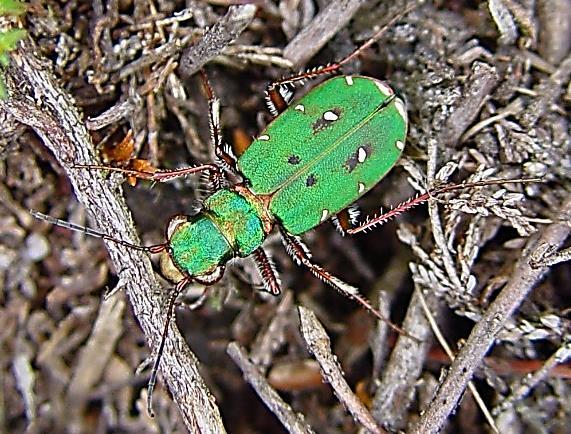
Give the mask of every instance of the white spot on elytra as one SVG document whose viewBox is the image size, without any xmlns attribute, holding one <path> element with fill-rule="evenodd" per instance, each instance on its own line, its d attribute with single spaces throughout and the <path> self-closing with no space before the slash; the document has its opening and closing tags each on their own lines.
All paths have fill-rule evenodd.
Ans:
<svg viewBox="0 0 571 434">
<path fill-rule="evenodd" d="M 405 122 L 406 124 L 407 120 L 407 114 L 406 109 L 404 103 L 400 98 L 396 98 L 395 101 L 395 107 Z"/>
<path fill-rule="evenodd" d="M 399 140 L 397 141 L 396 142 L 396 147 L 400 150 L 402 151 L 404 148 L 404 142 L 403 142 Z"/>
<path fill-rule="evenodd" d="M 258 137 L 258 140 L 263 141 L 268 141 L 270 139 L 269 135 L 262 135 Z"/>
<path fill-rule="evenodd" d="M 353 85 L 353 78 L 350 76 L 345 76 L 345 80 L 348 85 L 351 86 Z"/>
<path fill-rule="evenodd" d="M 326 220 L 329 214 L 329 211 L 327 209 L 323 209 L 321 219 L 320 221 L 323 222 Z"/>
<path fill-rule="evenodd" d="M 305 112 L 305 108 L 304 105 L 300 104 L 298 104 L 294 109 L 299 111 L 301 112 Z"/>
<path fill-rule="evenodd" d="M 361 182 L 359 182 L 358 185 L 358 192 L 360 193 L 364 192 L 365 188 L 365 184 Z"/>
<path fill-rule="evenodd" d="M 394 93 L 393 89 L 387 84 L 385 82 L 379 81 L 375 81 L 375 83 L 376 85 L 383 95 L 388 96 L 393 95 Z"/>
<path fill-rule="evenodd" d="M 323 114 L 323 118 L 328 121 L 334 121 L 338 119 L 338 115 L 332 111 L 327 111 Z"/>
<path fill-rule="evenodd" d="M 363 163 L 366 159 L 367 157 L 367 153 L 364 147 L 359 147 L 358 152 L 358 157 L 357 155 L 358 161 L 359 163 Z"/>
</svg>

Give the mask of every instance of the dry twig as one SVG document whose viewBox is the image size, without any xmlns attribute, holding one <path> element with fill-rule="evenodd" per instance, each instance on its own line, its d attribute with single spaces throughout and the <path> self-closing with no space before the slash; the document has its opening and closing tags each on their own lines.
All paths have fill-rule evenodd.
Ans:
<svg viewBox="0 0 571 434">
<path fill-rule="evenodd" d="M 234 341 L 228 345 L 227 352 L 228 354 L 240 368 L 247 382 L 254 388 L 256 392 L 264 402 L 272 411 L 284 426 L 290 433 L 303 434 L 312 434 L 314 431 L 305 423 L 302 415 L 295 413 L 287 403 L 285 403 L 275 390 L 269 385 L 265 377 L 261 374 L 256 366 L 250 362 L 244 349 Z"/>
<path fill-rule="evenodd" d="M 0 110 L 11 115 L 20 122 L 32 128 L 40 137 L 66 172 L 73 186 L 78 199 L 97 220 L 101 230 L 115 234 L 122 239 L 135 243 L 139 242 L 129 213 L 123 200 L 104 180 L 100 173 L 73 169 L 72 164 L 96 164 L 95 153 L 91 140 L 82 120 L 70 96 L 61 89 L 45 65 L 33 56 L 34 49 L 26 44 L 13 57 L 14 66 L 9 70 L 11 99 L 0 102 Z M 161 365 L 161 372 L 179 407 L 189 430 L 217 433 L 224 432 L 218 409 L 211 394 L 198 373 L 198 362 L 180 335 L 175 325 L 172 321 Z M 148 256 L 137 251 L 126 249 L 113 243 L 106 243 L 111 259 L 119 272 L 120 284 L 124 286 L 140 324 L 150 343 L 151 348 L 157 348 L 165 320 L 165 309 L 161 308 L 164 299 L 156 293 L 157 284 Z"/>
<path fill-rule="evenodd" d="M 330 346 L 330 339 L 312 311 L 301 306 L 298 308 L 300 317 L 301 330 L 308 347 L 309 351 L 313 354 L 320 365 L 324 380 L 330 384 L 338 398 L 351 413 L 355 419 L 371 432 L 377 434 L 386 433 L 386 431 L 380 427 L 367 409 L 351 390 L 345 379 L 342 371 L 335 356 L 332 354 Z"/>
</svg>

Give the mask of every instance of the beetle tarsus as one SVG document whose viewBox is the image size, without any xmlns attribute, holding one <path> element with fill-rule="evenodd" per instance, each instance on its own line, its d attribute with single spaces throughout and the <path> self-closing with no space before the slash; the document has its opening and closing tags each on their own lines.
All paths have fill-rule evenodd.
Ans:
<svg viewBox="0 0 571 434">
<path fill-rule="evenodd" d="M 357 224 L 360 213 L 358 206 L 352 205 L 336 214 L 338 215 L 333 216 L 331 220 L 337 230 L 341 235 L 341 236 L 345 236 L 348 232 L 351 229 Z"/>
</svg>

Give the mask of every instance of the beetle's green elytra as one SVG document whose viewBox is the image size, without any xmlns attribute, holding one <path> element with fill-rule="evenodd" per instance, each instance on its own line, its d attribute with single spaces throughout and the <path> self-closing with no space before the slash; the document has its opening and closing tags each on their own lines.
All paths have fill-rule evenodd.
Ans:
<svg viewBox="0 0 571 434">
<path fill-rule="evenodd" d="M 392 168 L 402 153 L 407 133 L 407 116 L 404 103 L 387 83 L 376 79 L 360 76 L 339 76 L 326 81 L 281 113 L 258 137 L 238 160 L 237 164 L 240 171 L 249 182 L 252 192 L 257 195 L 271 195 L 270 211 L 290 234 L 299 235 L 315 227 L 348 206 L 378 183 Z"/>
<path fill-rule="evenodd" d="M 392 167 L 402 151 L 407 129 L 407 116 L 403 101 L 394 95 L 392 88 L 384 82 L 372 78 L 359 76 L 340 76 L 327 80 L 288 108 L 270 123 L 238 160 L 238 168 L 251 184 L 252 191 L 256 194 L 271 194 L 302 178 L 307 172 L 311 173 L 319 163 L 334 156 L 345 158 L 342 162 L 349 177 L 359 176 L 364 168 L 373 166 L 372 161 L 359 165 L 358 154 L 359 145 L 374 148 L 378 162 L 383 159 L 384 167 Z"/>
</svg>

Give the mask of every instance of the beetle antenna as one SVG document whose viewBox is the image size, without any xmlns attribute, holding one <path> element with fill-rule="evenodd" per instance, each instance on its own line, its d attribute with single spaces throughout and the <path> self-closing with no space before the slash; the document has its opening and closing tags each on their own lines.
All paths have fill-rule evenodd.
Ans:
<svg viewBox="0 0 571 434">
<path fill-rule="evenodd" d="M 174 307 L 176 300 L 184 288 L 191 280 L 190 276 L 186 276 L 176 285 L 170 298 L 168 304 L 168 310 L 164 328 L 162 334 L 160 344 L 153 365 L 149 382 L 147 388 L 147 408 L 148 414 L 152 417 L 154 417 L 154 413 L 152 407 L 152 396 L 154 388 L 156 384 L 158 373 L 158 369 L 168 335 L 168 329 L 173 315 Z"/>
<path fill-rule="evenodd" d="M 384 25 L 371 37 L 362 45 L 342 60 L 320 67 L 315 67 L 281 79 L 271 83 L 267 88 L 267 102 L 271 112 L 275 116 L 280 113 L 287 107 L 288 103 L 283 95 L 278 95 L 277 90 L 286 85 L 299 86 L 303 84 L 305 80 L 311 79 L 320 76 L 334 73 L 339 70 L 342 66 L 351 61 L 374 43 L 390 28 L 398 21 L 424 3 L 422 1 L 411 5 L 403 11 L 394 16 L 389 22 Z"/>
<path fill-rule="evenodd" d="M 393 218 L 409 210 L 414 207 L 426 202 L 431 198 L 441 194 L 457 190 L 468 189 L 492 185 L 507 184 L 524 184 L 542 182 L 542 178 L 521 178 L 512 180 L 504 179 L 491 179 L 472 182 L 467 182 L 456 184 L 449 184 L 426 191 L 426 192 L 404 202 L 384 213 L 380 215 L 376 215 L 369 219 L 368 216 L 362 225 L 348 229 L 346 232 L 351 235 L 371 229 L 377 225 L 381 225 Z"/>
<path fill-rule="evenodd" d="M 388 29 L 392 27 L 400 20 L 421 5 L 422 5 L 422 1 L 411 5 L 396 15 L 388 22 L 384 25 L 371 37 L 363 44 L 345 58 L 333 65 L 336 66 L 336 69 L 349 62 L 353 59 L 361 54 L 365 50 L 378 40 Z"/>
<path fill-rule="evenodd" d="M 158 253 L 164 250 L 166 247 L 166 243 L 149 246 L 143 246 L 131 243 L 114 237 L 110 235 L 91 228 L 55 218 L 32 209 L 29 210 L 31 215 L 40 220 L 45 221 L 53 225 L 61 227 L 85 234 L 90 236 L 112 242 L 135 250 L 153 253 Z"/>
</svg>

